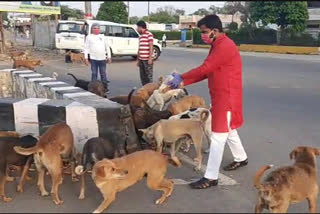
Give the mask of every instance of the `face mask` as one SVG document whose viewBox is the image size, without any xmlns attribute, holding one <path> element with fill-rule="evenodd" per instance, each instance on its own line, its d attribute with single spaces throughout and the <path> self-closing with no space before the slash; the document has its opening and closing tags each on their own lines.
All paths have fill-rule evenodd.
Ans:
<svg viewBox="0 0 320 214">
<path fill-rule="evenodd" d="M 96 35 L 100 33 L 100 29 L 93 29 L 93 34 L 97 34 Z"/>
<path fill-rule="evenodd" d="M 214 40 L 214 39 L 212 36 L 211 39 L 209 35 L 212 33 L 208 34 L 201 34 L 201 39 L 202 39 L 204 43 L 209 44 L 211 44 Z"/>
</svg>

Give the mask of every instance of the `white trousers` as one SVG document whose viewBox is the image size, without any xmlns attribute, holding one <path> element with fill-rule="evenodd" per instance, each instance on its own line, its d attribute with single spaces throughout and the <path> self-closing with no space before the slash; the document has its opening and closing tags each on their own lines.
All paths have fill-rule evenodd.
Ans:
<svg viewBox="0 0 320 214">
<path fill-rule="evenodd" d="M 230 148 L 231 151 L 234 158 L 234 161 L 239 162 L 243 161 L 247 159 L 247 155 L 244 149 L 239 136 L 237 130 L 231 130 L 230 127 L 231 116 L 231 112 L 227 112 L 227 119 L 229 128 L 229 132 L 225 133 L 222 133 L 212 132 L 211 137 L 211 141 L 209 157 L 207 165 L 207 168 L 204 177 L 208 179 L 218 179 L 219 171 L 223 156 L 225 144 L 226 142 Z"/>
</svg>

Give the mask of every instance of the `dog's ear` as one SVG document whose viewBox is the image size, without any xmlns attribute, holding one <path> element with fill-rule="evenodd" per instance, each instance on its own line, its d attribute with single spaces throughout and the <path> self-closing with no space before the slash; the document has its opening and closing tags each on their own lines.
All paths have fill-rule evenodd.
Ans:
<svg viewBox="0 0 320 214">
<path fill-rule="evenodd" d="M 314 153 L 316 156 L 320 156 L 320 150 L 316 148 L 314 148 L 313 147 Z"/>
<path fill-rule="evenodd" d="M 186 96 L 190 95 L 189 94 L 186 88 L 183 88 L 184 91 Z"/>
<path fill-rule="evenodd" d="M 294 150 L 289 154 L 291 155 L 289 155 L 291 160 L 295 159 L 297 154 L 297 150 L 296 149 Z"/>
<path fill-rule="evenodd" d="M 97 171 L 96 175 L 100 177 L 105 177 L 105 173 L 104 166 L 100 166 L 97 170 Z"/>
</svg>

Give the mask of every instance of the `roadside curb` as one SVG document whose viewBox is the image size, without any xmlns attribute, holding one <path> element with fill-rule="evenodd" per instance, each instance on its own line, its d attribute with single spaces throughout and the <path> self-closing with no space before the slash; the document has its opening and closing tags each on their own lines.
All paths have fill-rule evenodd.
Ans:
<svg viewBox="0 0 320 214">
<path fill-rule="evenodd" d="M 256 45 L 240 44 L 242 45 L 238 46 L 239 51 L 248 52 L 261 52 L 272 53 L 289 54 L 318 55 L 320 52 L 320 48 L 318 47 L 305 47 L 291 46 L 287 46 L 267 45 Z M 208 45 L 194 45 L 187 47 L 190 48 L 203 48 L 208 49 L 211 47 Z"/>
</svg>

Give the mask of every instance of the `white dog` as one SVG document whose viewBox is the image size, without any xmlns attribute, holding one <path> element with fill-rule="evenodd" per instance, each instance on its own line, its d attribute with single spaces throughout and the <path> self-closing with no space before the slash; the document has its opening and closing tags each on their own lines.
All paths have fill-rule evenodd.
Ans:
<svg viewBox="0 0 320 214">
<path fill-rule="evenodd" d="M 200 115 L 202 111 L 207 111 L 209 112 L 209 116 L 205 124 L 205 128 L 204 132 L 205 132 L 207 136 L 211 136 L 211 131 L 212 133 L 211 126 L 212 116 L 210 110 L 209 110 L 205 108 L 194 108 L 196 109 L 191 109 L 182 113 L 170 117 L 169 120 L 186 119 L 200 119 Z M 187 144 L 187 148 L 183 151 L 188 152 L 190 148 L 190 145 L 192 142 L 190 138 L 189 138 L 184 142 Z M 210 150 L 210 148 L 211 142 L 209 137 L 208 142 L 208 147 L 205 151 L 207 154 Z"/>
<path fill-rule="evenodd" d="M 174 89 L 170 90 L 165 93 L 160 93 L 160 91 L 159 90 L 155 90 L 148 100 L 147 103 L 150 107 L 156 110 L 162 111 L 166 103 L 168 103 L 173 97 L 177 99 L 179 99 L 189 94 L 188 93 L 186 90 L 187 89 Z M 159 106 L 159 108 L 155 108 L 155 106 Z"/>
</svg>

